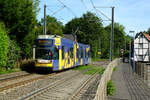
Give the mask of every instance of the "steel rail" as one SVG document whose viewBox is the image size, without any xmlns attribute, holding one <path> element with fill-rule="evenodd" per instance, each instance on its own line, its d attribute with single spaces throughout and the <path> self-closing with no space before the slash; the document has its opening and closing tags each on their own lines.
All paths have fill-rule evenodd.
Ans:
<svg viewBox="0 0 150 100">
<path fill-rule="evenodd" d="M 86 82 L 84 82 L 72 95 L 66 100 L 75 100 L 75 98 L 81 91 L 82 90 L 83 90 L 92 79 L 97 77 L 98 76 L 98 72 L 96 72 L 96 73 L 86 80 Z"/>
<path fill-rule="evenodd" d="M 34 97 L 35 96 L 39 95 L 46 91 L 47 90 L 48 90 L 55 87 L 60 84 L 64 83 L 65 82 L 69 79 L 74 78 L 73 76 L 76 76 L 80 74 L 78 73 L 75 74 L 70 76 L 66 78 L 66 77 L 60 80 L 58 80 L 54 82 L 53 82 L 46 86 L 37 90 L 32 92 L 27 95 L 20 98 L 19 100 L 26 100 L 27 99 L 28 100 Z"/>
<path fill-rule="evenodd" d="M 55 75 L 57 73 L 53 73 L 51 74 L 50 74 L 38 77 L 29 79 L 30 80 L 25 80 L 20 82 L 8 85 L 0 88 L 0 92 L 4 92 L 2 91 L 6 90 L 18 87 L 19 86 L 21 86 L 35 81 L 45 78 L 49 76 Z"/>
<path fill-rule="evenodd" d="M 10 80 L 14 80 L 14 79 L 27 76 L 32 75 L 32 73 L 26 73 L 26 74 L 14 76 L 6 78 L 4 78 L 0 79 L 0 82 L 9 81 Z"/>
</svg>

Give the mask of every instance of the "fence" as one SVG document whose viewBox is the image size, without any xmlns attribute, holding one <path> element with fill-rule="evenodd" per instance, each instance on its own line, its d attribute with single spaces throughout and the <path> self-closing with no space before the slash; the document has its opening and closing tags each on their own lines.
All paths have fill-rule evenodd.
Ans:
<svg viewBox="0 0 150 100">
<path fill-rule="evenodd" d="M 97 91 L 96 95 L 94 99 L 95 100 L 107 100 L 107 92 L 106 94 L 107 90 L 106 92 L 107 85 L 107 82 L 111 79 L 112 71 L 113 73 L 113 68 L 116 66 L 118 66 L 120 60 L 118 59 L 116 59 L 113 61 L 108 65 L 101 78 L 100 81 Z"/>
<path fill-rule="evenodd" d="M 135 73 L 141 77 L 143 79 L 144 83 L 145 83 L 149 86 L 147 87 L 150 87 L 150 63 L 136 62 L 135 63 Z"/>
</svg>

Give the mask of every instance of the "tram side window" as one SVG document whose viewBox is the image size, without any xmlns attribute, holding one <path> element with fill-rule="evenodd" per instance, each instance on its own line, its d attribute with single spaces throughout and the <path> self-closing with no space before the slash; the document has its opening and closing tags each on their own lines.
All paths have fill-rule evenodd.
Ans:
<svg viewBox="0 0 150 100">
<path fill-rule="evenodd" d="M 60 48 L 55 46 L 54 50 L 53 59 L 59 59 L 59 49 L 57 48 Z"/>
<path fill-rule="evenodd" d="M 79 58 L 79 49 L 77 49 L 77 58 Z"/>
<path fill-rule="evenodd" d="M 84 53 L 85 51 L 85 59 L 87 57 L 87 53 L 85 48 Z"/>
<path fill-rule="evenodd" d="M 62 46 L 62 59 L 64 59 L 64 46 Z"/>
<path fill-rule="evenodd" d="M 70 57 L 73 58 L 73 48 L 70 48 L 70 54 L 71 52 Z"/>
<path fill-rule="evenodd" d="M 90 53 L 90 49 L 88 52 L 88 56 L 89 58 L 91 54 Z"/>
<path fill-rule="evenodd" d="M 83 58 L 83 48 L 81 48 L 81 58 Z"/>
</svg>

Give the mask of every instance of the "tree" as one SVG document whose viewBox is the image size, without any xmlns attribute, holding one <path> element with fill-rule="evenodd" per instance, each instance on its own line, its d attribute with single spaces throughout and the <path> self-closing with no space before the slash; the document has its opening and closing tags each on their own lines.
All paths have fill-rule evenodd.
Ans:
<svg viewBox="0 0 150 100">
<path fill-rule="evenodd" d="M 6 66 L 8 60 L 7 56 L 9 44 L 9 39 L 6 33 L 6 31 L 3 23 L 0 23 L 0 67 L 2 67 Z"/>
<path fill-rule="evenodd" d="M 21 57 L 20 53 L 21 55 L 21 50 L 19 46 L 17 45 L 16 41 L 12 40 L 9 39 L 9 46 L 7 55 L 8 59 L 7 66 L 10 66 L 8 67 L 13 68 L 16 63 L 16 61 L 18 61 Z"/>
<path fill-rule="evenodd" d="M 52 17 L 48 15 L 46 17 L 46 24 L 47 32 L 45 33 L 52 35 L 57 34 L 55 35 L 63 36 L 63 29 L 64 27 L 62 22 L 58 21 L 55 17 Z M 37 30 L 41 33 L 39 34 L 43 34 L 43 29 L 44 25 L 43 27 L 44 23 L 44 20 L 43 17 L 39 23 L 39 26 L 40 30 Z"/>
<path fill-rule="evenodd" d="M 114 23 L 114 38 L 113 49 L 113 53 L 115 57 L 119 55 L 118 54 L 120 51 L 120 49 L 125 49 L 125 34 L 126 36 L 124 29 L 125 29 L 124 26 L 118 23 Z M 107 26 L 106 25 L 105 29 L 110 35 L 111 31 L 111 24 Z"/>
<path fill-rule="evenodd" d="M 32 37 L 35 33 L 36 17 L 36 16 L 38 9 L 37 10 L 38 2 L 40 1 L 36 0 L 0 0 L 0 7 L 1 5 L 0 14 L 0 20 L 3 20 L 5 24 L 8 31 L 8 34 L 11 40 L 16 40 L 19 45 L 22 49 L 23 51 L 23 55 L 27 57 L 28 57 L 31 55 L 25 48 L 31 49 L 30 48 L 32 47 L 33 41 L 34 38 L 31 37 L 28 42 L 27 42 L 25 38 L 31 36 L 32 33 Z"/>
<path fill-rule="evenodd" d="M 89 44 L 91 48 L 92 56 L 93 57 L 98 57 L 97 51 L 98 52 L 100 48 L 99 43 L 99 39 L 101 40 L 101 44 L 104 44 L 102 45 L 101 46 L 101 51 L 104 52 L 107 46 L 105 44 L 106 41 L 104 41 L 102 40 L 108 37 L 107 35 L 108 35 L 106 31 L 105 31 L 103 26 L 102 23 L 101 19 L 100 19 L 94 14 L 90 12 L 88 12 L 79 18 L 72 19 L 72 20 L 65 25 L 64 34 L 73 34 L 77 29 L 78 27 L 77 38 L 78 42 L 86 44 Z M 104 57 L 106 57 L 105 55 Z"/>
<path fill-rule="evenodd" d="M 148 28 L 147 32 L 150 36 L 150 28 Z"/>
</svg>

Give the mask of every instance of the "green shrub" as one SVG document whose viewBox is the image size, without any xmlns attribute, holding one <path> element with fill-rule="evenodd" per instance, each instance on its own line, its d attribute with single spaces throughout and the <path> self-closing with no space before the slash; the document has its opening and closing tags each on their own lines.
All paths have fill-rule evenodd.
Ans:
<svg viewBox="0 0 150 100">
<path fill-rule="evenodd" d="M 100 74 L 104 74 L 103 73 L 105 69 L 103 67 L 97 66 L 93 66 L 89 65 L 87 66 L 81 66 L 74 68 L 75 70 L 84 71 L 82 70 L 87 70 L 87 71 L 83 73 L 87 74 L 92 75 L 97 72 Z"/>
<path fill-rule="evenodd" d="M 11 67 L 11 68 L 15 67 L 16 61 L 17 61 L 21 58 L 20 53 L 21 55 L 21 49 L 20 48 L 14 40 L 9 40 L 9 45 L 10 43 L 9 47 L 8 54 L 7 53 L 8 59 L 7 65 Z"/>
<path fill-rule="evenodd" d="M 115 87 L 112 81 L 113 80 L 109 80 L 107 84 L 107 96 L 112 96 L 113 95 L 115 91 Z"/>
<path fill-rule="evenodd" d="M 117 67 L 114 67 L 113 70 L 113 72 L 117 70 Z"/>
<path fill-rule="evenodd" d="M 8 60 L 7 56 L 9 44 L 9 39 L 7 35 L 5 30 L 4 25 L 3 23 L 0 23 L 0 68 L 6 66 Z"/>
</svg>

